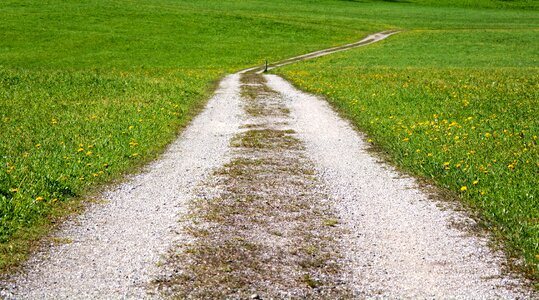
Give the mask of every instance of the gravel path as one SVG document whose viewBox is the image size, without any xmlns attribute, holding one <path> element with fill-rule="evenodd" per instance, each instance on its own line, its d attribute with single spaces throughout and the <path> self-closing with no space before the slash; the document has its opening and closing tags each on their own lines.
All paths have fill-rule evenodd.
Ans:
<svg viewBox="0 0 539 300">
<path fill-rule="evenodd" d="M 343 51 L 349 50 L 355 48 L 362 47 L 373 43 L 378 42 L 387 38 L 394 34 L 396 34 L 400 31 L 389 30 L 369 35 L 360 41 L 344 45 L 321 50 L 297 56 L 293 57 L 280 61 L 272 63 L 266 66 L 260 66 L 247 69 L 239 72 L 240 73 L 255 72 L 261 74 L 264 70 L 268 71 L 275 68 L 302 61 L 324 56 Z"/>
<path fill-rule="evenodd" d="M 350 233 L 343 239 L 349 267 L 353 272 L 352 282 L 356 295 L 369 298 L 454 299 L 506 299 L 525 298 L 536 299 L 539 295 L 531 295 L 519 289 L 523 282 L 501 272 L 504 256 L 500 253 L 493 253 L 487 246 L 487 239 L 470 235 L 467 231 L 456 229 L 454 224 L 474 224 L 472 220 L 446 206 L 442 208 L 441 202 L 429 200 L 428 195 L 420 190 L 414 179 L 404 176 L 386 164 L 380 162 L 367 151 L 369 147 L 360 134 L 334 112 L 325 101 L 297 90 L 290 84 L 278 76 L 266 76 L 269 87 L 278 92 L 289 101 L 292 115 L 296 118 L 294 129 L 306 144 L 307 151 L 327 185 L 336 208 Z"/>
<path fill-rule="evenodd" d="M 214 171 L 200 187 L 200 192 L 189 206 L 189 217 L 183 221 L 185 230 L 191 237 L 191 242 L 178 244 L 171 249 L 169 258 L 163 266 L 171 272 L 155 281 L 165 296 L 176 299 L 247 299 L 256 294 L 260 299 L 348 299 L 352 296 L 345 279 L 348 273 L 340 262 L 340 239 L 342 229 L 333 223 L 336 217 L 325 188 L 318 180 L 312 164 L 305 154 L 305 147 L 290 127 L 290 111 L 283 98 L 266 86 L 262 75 L 251 73 L 242 75 L 242 99 L 245 113 L 241 132 L 231 140 L 232 156 L 228 163 Z"/>
<path fill-rule="evenodd" d="M 24 273 L 14 277 L 8 282 L 0 283 L 0 296 L 9 299 L 100 299 L 151 298 L 146 284 L 160 272 L 156 264 L 174 241 L 184 237 L 179 231 L 178 220 L 185 211 L 187 201 L 192 199 L 191 190 L 213 169 L 222 165 L 225 161 L 230 139 L 238 129 L 240 108 L 239 103 L 239 75 L 231 75 L 224 79 L 204 112 L 199 115 L 175 143 L 171 145 L 161 159 L 150 165 L 146 171 L 102 196 L 109 203 L 102 205 L 95 205 L 74 221 L 65 224 L 59 234 L 59 239 L 73 242 L 57 246 L 38 254 L 28 262 Z"/>
<path fill-rule="evenodd" d="M 277 75 L 266 75 L 267 86 L 278 93 L 271 94 L 286 107 L 287 125 L 304 148 L 302 155 L 313 165 L 314 173 L 329 199 L 318 201 L 332 204 L 344 236 L 337 237 L 339 250 L 344 256 L 340 267 L 348 276 L 345 282 L 357 298 L 439 298 L 448 299 L 539 298 L 523 289 L 524 280 L 501 273 L 504 256 L 487 248 L 487 238 L 472 235 L 453 224 L 473 224 L 472 220 L 438 201 L 430 200 L 413 179 L 401 174 L 372 156 L 361 135 L 342 119 L 321 99 L 298 91 Z M 206 108 L 168 149 L 161 159 L 152 164 L 142 173 L 103 195 L 106 203 L 93 205 L 86 213 L 65 224 L 58 234 L 58 241 L 66 242 L 46 248 L 32 258 L 20 274 L 14 274 L 8 281 L 0 282 L 0 298 L 15 299 L 122 299 L 161 298 L 151 281 L 167 275 L 167 271 L 157 265 L 176 245 L 193 241 L 178 221 L 188 213 L 189 203 L 198 196 L 200 185 L 217 170 L 234 160 L 230 140 L 246 131 L 240 127 L 246 113 L 240 101 L 240 74 L 225 77 Z M 383 33 L 350 46 L 356 47 L 385 38 L 393 33 Z M 299 57 L 295 61 L 344 50 L 340 48 Z M 231 191 L 237 186 L 226 187 Z"/>
</svg>

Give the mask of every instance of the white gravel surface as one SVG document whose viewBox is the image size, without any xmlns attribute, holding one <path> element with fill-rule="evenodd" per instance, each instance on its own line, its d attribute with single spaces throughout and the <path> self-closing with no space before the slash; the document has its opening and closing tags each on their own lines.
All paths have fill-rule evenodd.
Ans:
<svg viewBox="0 0 539 300">
<path fill-rule="evenodd" d="M 429 200 L 426 194 L 420 190 L 414 179 L 404 176 L 385 163 L 381 163 L 368 152 L 368 146 L 363 137 L 333 111 L 326 101 L 299 91 L 279 76 L 268 75 L 268 86 L 282 94 L 288 100 L 295 123 L 293 127 L 306 144 L 307 151 L 325 182 L 337 210 L 350 233 L 342 242 L 352 274 L 352 284 L 356 295 L 369 298 L 420 299 L 497 299 L 534 298 L 538 296 L 529 294 L 519 289 L 523 281 L 501 273 L 504 257 L 499 253 L 494 253 L 487 246 L 487 239 L 473 236 L 450 225 L 455 221 L 473 223 L 472 220 L 448 207 L 440 208 L 441 202 Z"/>
<path fill-rule="evenodd" d="M 72 242 L 50 248 L 34 256 L 26 265 L 24 272 L 15 276 L 8 282 L 0 283 L 0 298 L 16 299 L 102 299 L 151 298 L 155 296 L 147 293 L 147 283 L 161 271 L 156 264 L 174 242 L 183 237 L 179 232 L 178 218 L 186 211 L 186 202 L 192 199 L 192 189 L 213 169 L 225 163 L 230 138 L 237 133 L 241 109 L 239 103 L 239 75 L 232 75 L 225 78 L 204 112 L 200 114 L 159 160 L 149 166 L 147 170 L 102 196 L 109 204 L 95 205 L 82 215 L 64 226 L 57 236 Z"/>
</svg>

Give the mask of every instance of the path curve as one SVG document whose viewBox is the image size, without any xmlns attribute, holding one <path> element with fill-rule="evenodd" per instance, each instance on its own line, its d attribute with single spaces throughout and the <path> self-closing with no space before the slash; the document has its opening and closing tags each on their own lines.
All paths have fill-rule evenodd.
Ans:
<svg viewBox="0 0 539 300">
<path fill-rule="evenodd" d="M 271 63 L 267 66 L 259 66 L 246 69 L 238 72 L 241 74 L 252 72 L 258 73 L 262 73 L 266 70 L 268 71 L 275 68 L 302 61 L 316 58 L 339 52 L 361 47 L 383 40 L 391 36 L 400 32 L 395 30 L 390 30 L 372 34 L 357 42 L 352 43 L 341 46 L 334 47 L 313 52 L 289 58 L 275 63 Z"/>
</svg>

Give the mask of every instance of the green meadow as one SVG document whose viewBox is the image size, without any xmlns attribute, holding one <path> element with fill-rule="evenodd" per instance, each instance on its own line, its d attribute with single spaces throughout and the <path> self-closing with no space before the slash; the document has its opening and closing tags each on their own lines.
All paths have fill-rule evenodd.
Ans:
<svg viewBox="0 0 539 300">
<path fill-rule="evenodd" d="M 390 29 L 407 30 L 382 43 L 277 70 L 302 88 L 324 95 L 391 155 L 393 161 L 410 172 L 426 177 L 459 194 L 464 201 L 481 211 L 490 225 L 515 255 L 526 257 L 530 269 L 536 264 L 538 251 L 537 158 L 534 136 L 538 135 L 537 112 L 538 24 L 537 1 L 418 1 L 261 0 L 227 1 L 219 0 L 64 1 L 6 0 L 0 6 L 0 268 L 9 267 L 24 258 L 33 240 L 46 232 L 54 218 L 81 197 L 153 160 L 202 107 L 220 78 L 240 69 L 358 40 L 369 33 Z"/>
</svg>

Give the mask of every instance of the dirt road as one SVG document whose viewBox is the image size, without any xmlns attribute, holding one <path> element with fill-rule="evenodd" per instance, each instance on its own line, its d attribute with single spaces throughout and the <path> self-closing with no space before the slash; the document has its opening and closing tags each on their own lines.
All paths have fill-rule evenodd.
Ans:
<svg viewBox="0 0 539 300">
<path fill-rule="evenodd" d="M 184 298 L 306 298 L 313 299 L 358 298 L 482 298 L 534 298 L 522 279 L 503 273 L 504 256 L 487 247 L 488 238 L 469 233 L 474 221 L 442 202 L 429 197 L 415 181 L 372 156 L 362 136 L 336 114 L 323 100 L 298 90 L 276 75 L 256 75 L 259 67 L 225 77 L 207 107 L 169 148 L 162 158 L 148 166 L 147 170 L 103 195 L 103 201 L 91 207 L 86 213 L 64 225 L 57 235 L 58 243 L 36 254 L 21 272 L 0 283 L 0 295 L 8 299 L 110 299 L 179 297 Z M 313 55 L 325 55 L 331 51 L 322 51 Z"/>
</svg>

